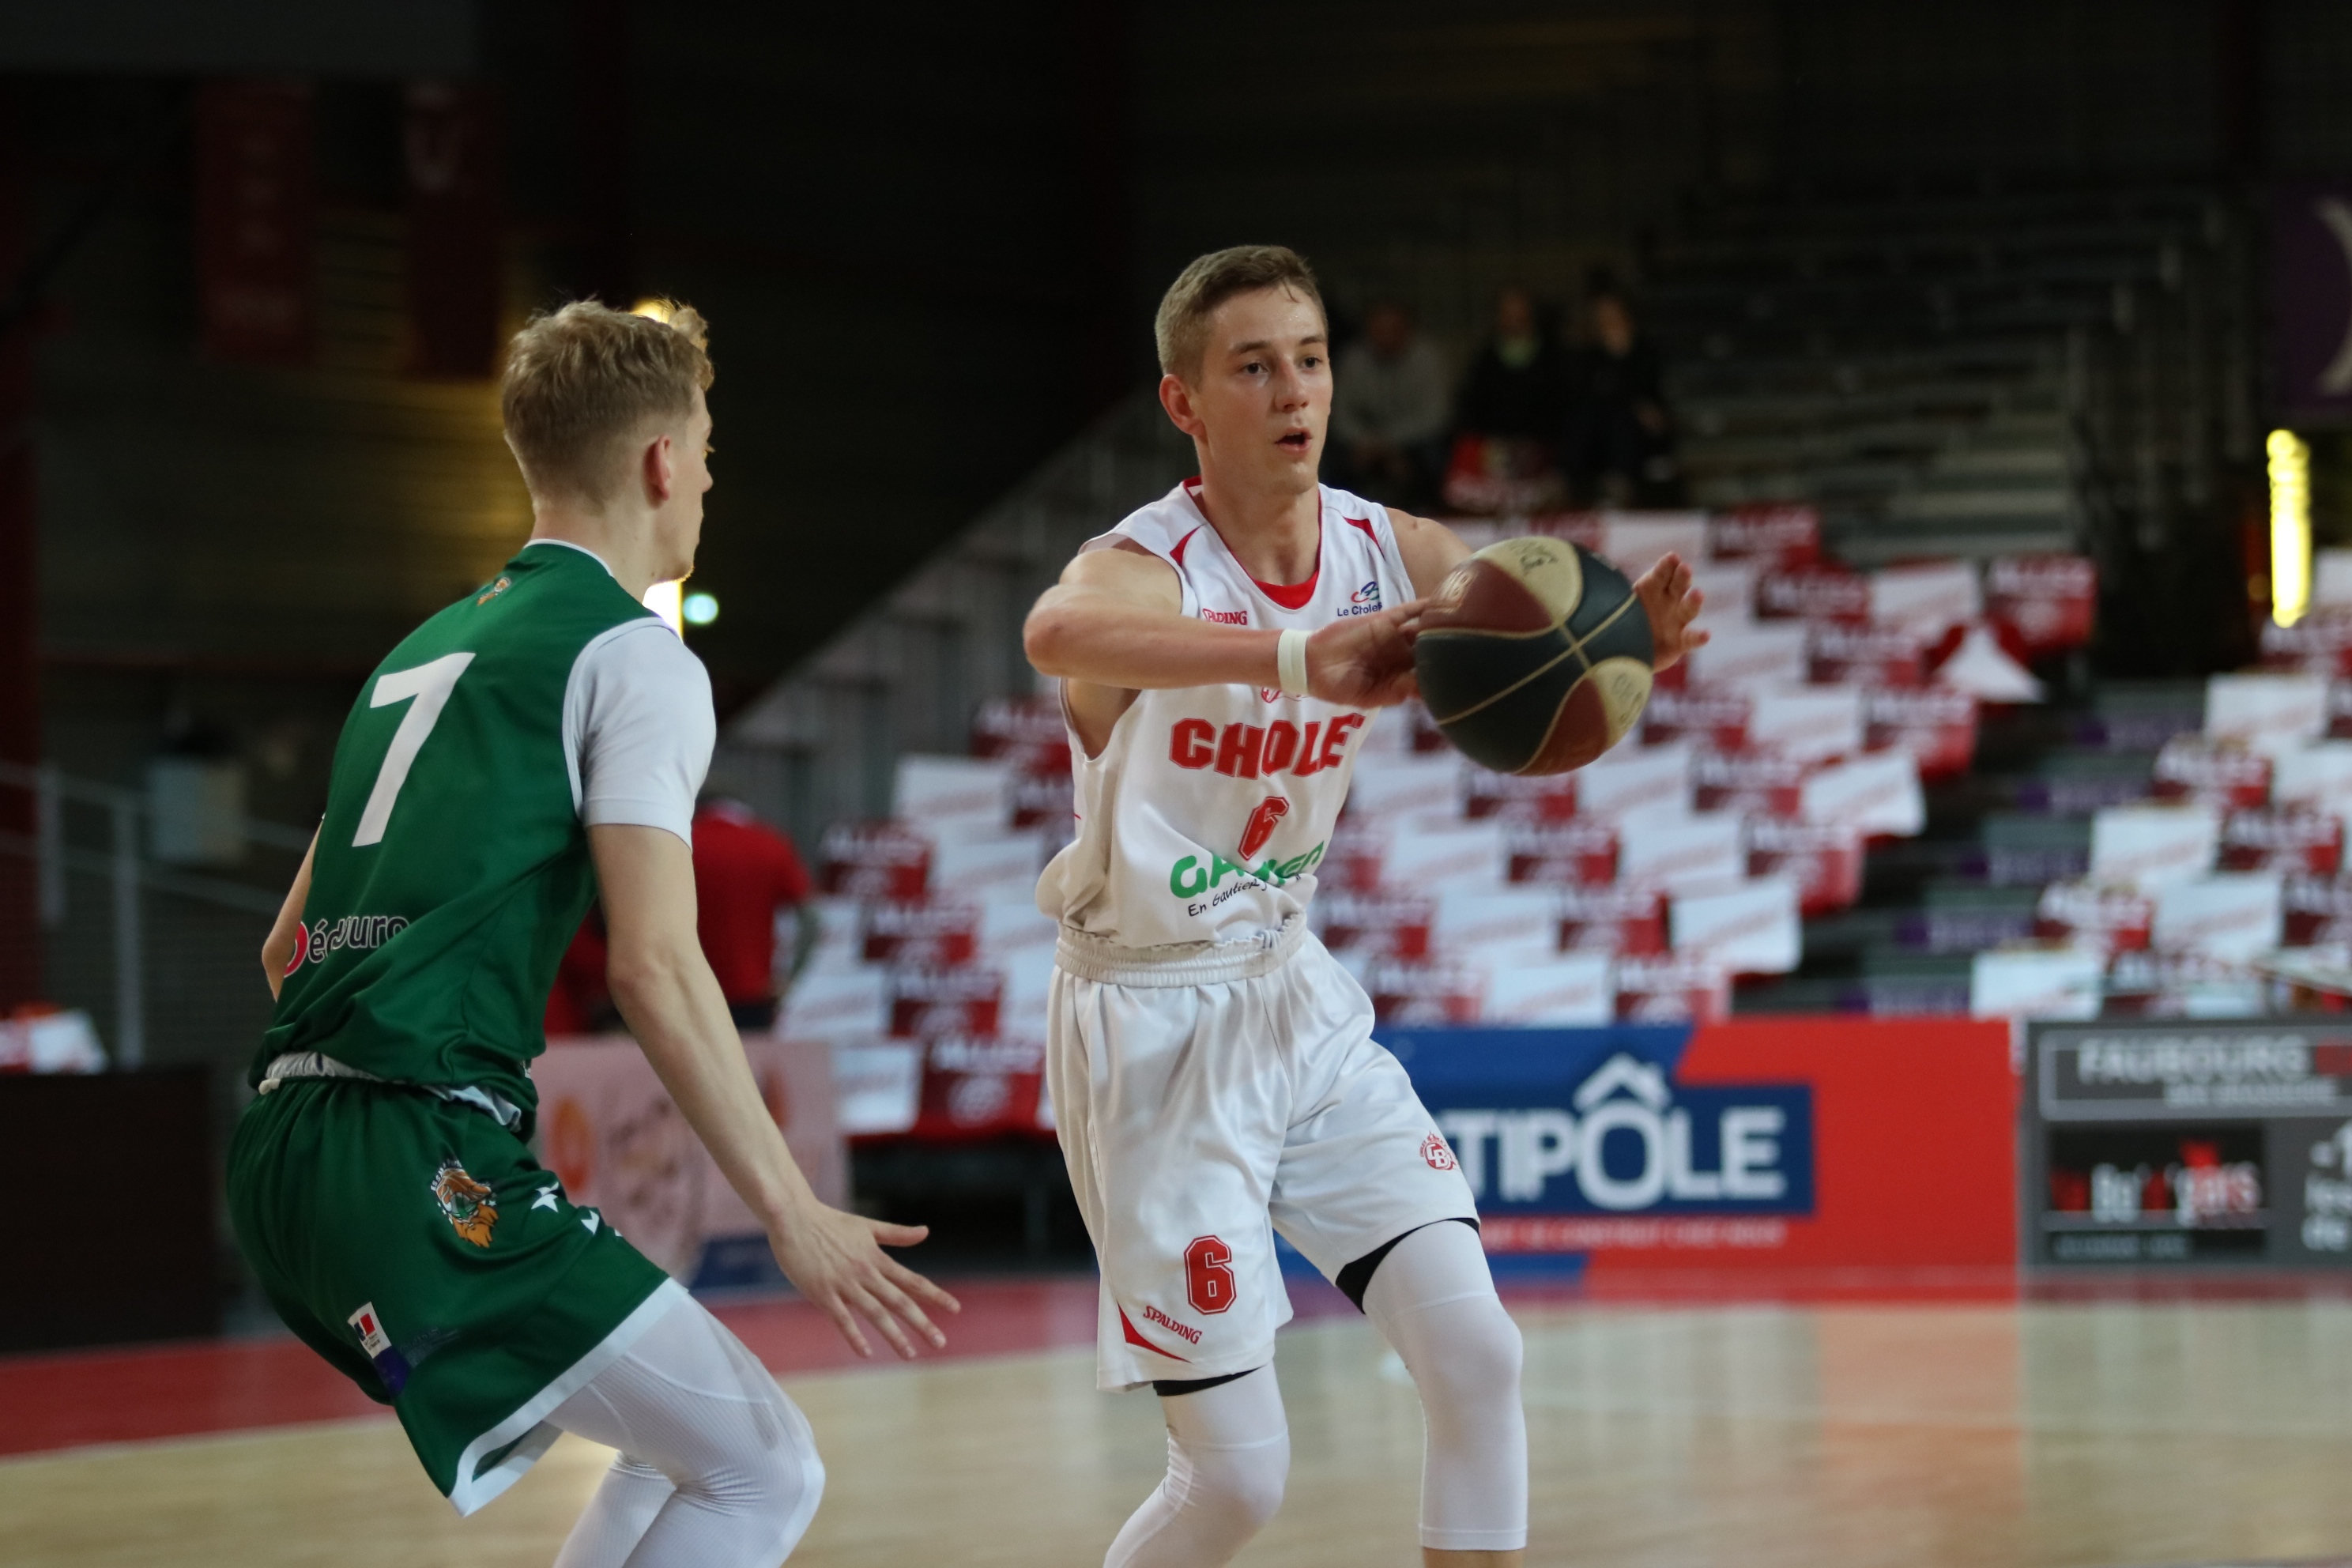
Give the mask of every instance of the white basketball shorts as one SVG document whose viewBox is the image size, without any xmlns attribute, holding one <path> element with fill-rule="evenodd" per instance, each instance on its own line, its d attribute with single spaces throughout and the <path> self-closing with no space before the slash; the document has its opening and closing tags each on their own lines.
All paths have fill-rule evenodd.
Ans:
<svg viewBox="0 0 2352 1568">
<path fill-rule="evenodd" d="M 1326 1276 L 1419 1226 L 1476 1215 L 1473 1194 L 1400 1063 L 1371 1038 L 1372 1007 L 1361 987 L 1299 923 L 1261 947 L 1162 962 L 1065 931 L 1050 985 L 1047 1067 L 1061 1144 L 1099 1264 L 1098 1385 L 1107 1390 L 1244 1373 L 1271 1361 L 1276 1331 L 1292 1315 L 1274 1248 L 1276 1229 Z"/>
</svg>

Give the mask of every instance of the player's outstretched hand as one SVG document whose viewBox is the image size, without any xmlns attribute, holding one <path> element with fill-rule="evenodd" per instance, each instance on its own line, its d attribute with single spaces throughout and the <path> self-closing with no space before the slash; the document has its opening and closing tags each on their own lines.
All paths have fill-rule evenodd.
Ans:
<svg viewBox="0 0 2352 1568">
<path fill-rule="evenodd" d="M 1363 709 L 1393 705 L 1417 694 L 1412 650 L 1419 617 L 1428 601 L 1418 600 L 1381 612 L 1339 619 L 1312 634 L 1306 651 L 1309 694 L 1325 700 Z"/>
<path fill-rule="evenodd" d="M 1711 638 L 1707 631 L 1692 625 L 1704 605 L 1704 593 L 1695 586 L 1692 570 L 1675 553 L 1669 552 L 1632 584 L 1650 618 L 1653 638 L 1653 668 L 1661 672 Z"/>
<path fill-rule="evenodd" d="M 911 1246 L 926 1238 L 928 1227 L 887 1224 L 816 1204 L 770 1237 L 772 1247 L 785 1276 L 803 1295 L 824 1310 L 857 1355 L 869 1357 L 873 1352 L 857 1319 L 866 1318 L 902 1358 L 913 1359 L 919 1352 L 908 1332 L 919 1334 L 934 1349 L 944 1347 L 945 1336 L 924 1311 L 924 1303 L 944 1312 L 959 1312 L 961 1304 L 944 1289 L 886 1255 L 881 1247 Z"/>
</svg>

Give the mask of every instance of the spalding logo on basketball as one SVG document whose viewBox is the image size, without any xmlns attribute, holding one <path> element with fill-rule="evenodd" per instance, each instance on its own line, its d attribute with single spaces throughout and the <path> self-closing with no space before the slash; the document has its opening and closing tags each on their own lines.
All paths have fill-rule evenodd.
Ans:
<svg viewBox="0 0 2352 1568">
<path fill-rule="evenodd" d="M 1651 689 L 1653 647 L 1648 618 L 1622 572 L 1570 541 L 1531 537 L 1504 541 L 1480 551 L 1450 573 L 1422 618 L 1414 661 L 1422 696 L 1437 724 L 1459 751 L 1486 767 L 1507 774 L 1551 774 L 1583 766 L 1624 736 L 1639 718 Z"/>
</svg>

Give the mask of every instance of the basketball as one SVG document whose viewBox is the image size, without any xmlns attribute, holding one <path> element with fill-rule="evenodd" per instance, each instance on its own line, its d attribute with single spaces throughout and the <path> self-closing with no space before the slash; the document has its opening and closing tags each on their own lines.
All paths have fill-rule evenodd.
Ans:
<svg viewBox="0 0 2352 1568">
<path fill-rule="evenodd" d="M 1471 760 L 1499 773 L 1533 775 L 1563 773 L 1590 763 L 1629 731 L 1643 710 L 1651 689 L 1653 648 L 1649 619 L 1623 573 L 1576 543 L 1541 536 L 1503 541 L 1479 551 L 1448 574 L 1423 616 L 1414 654 L 1421 696 L 1444 735 Z"/>
</svg>

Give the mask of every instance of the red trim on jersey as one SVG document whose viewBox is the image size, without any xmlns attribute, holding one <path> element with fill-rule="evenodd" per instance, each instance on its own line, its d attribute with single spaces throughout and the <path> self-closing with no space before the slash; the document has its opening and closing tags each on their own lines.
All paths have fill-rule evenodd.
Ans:
<svg viewBox="0 0 2352 1568">
<path fill-rule="evenodd" d="M 1189 1363 L 1189 1359 L 1165 1351 L 1142 1337 L 1128 1318 L 1122 1307 L 1117 1307 L 1126 1342 L 1168 1359 Z"/>
<path fill-rule="evenodd" d="M 1319 547 L 1317 568 L 1304 583 L 1290 584 L 1271 584 L 1253 577 L 1252 581 L 1271 600 L 1282 608 L 1294 611 L 1304 608 L 1312 599 L 1319 578 Z"/>
<path fill-rule="evenodd" d="M 1252 582 L 1276 605 L 1286 610 L 1296 611 L 1304 608 L 1312 600 L 1319 577 L 1320 563 L 1318 518 L 1318 549 L 1316 568 L 1303 583 L 1288 584 L 1274 584 L 1251 577 Z M 1184 481 L 1182 488 L 1205 517 L 1205 509 L 1201 507 L 1199 493 L 1202 481 L 1198 475 Z M 1171 552 L 1171 559 L 1181 567 L 1185 545 L 1199 530 L 1197 526 L 1181 539 Z M 1369 536 L 1371 531 L 1368 522 L 1349 519 L 1365 529 Z"/>
<path fill-rule="evenodd" d="M 1376 550 L 1379 542 L 1377 535 L 1370 521 L 1367 518 L 1349 518 L 1345 520 L 1349 524 L 1360 530 L 1372 541 Z"/>
</svg>

